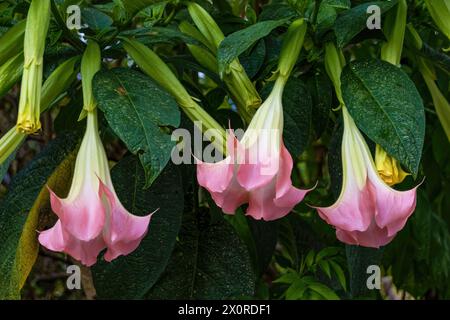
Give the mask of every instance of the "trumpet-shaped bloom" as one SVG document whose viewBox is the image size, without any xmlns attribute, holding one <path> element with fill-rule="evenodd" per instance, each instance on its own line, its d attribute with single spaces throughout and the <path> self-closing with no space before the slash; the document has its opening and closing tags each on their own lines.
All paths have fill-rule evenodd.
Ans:
<svg viewBox="0 0 450 320">
<path fill-rule="evenodd" d="M 378 174 L 369 149 L 362 135 L 344 105 L 343 107 L 344 129 L 341 151 L 342 151 L 343 183 L 341 192 L 337 201 L 330 207 L 321 207 L 317 208 L 321 218 L 336 228 L 336 235 L 339 240 L 348 244 L 377 248 L 390 242 L 403 227 L 414 210 L 416 205 L 416 188 L 406 191 L 397 191 L 388 186 Z"/>
<path fill-rule="evenodd" d="M 145 235 L 152 215 L 142 216 L 136 216 L 129 213 L 120 202 L 114 190 L 109 171 L 108 162 L 105 151 L 100 139 L 95 111 L 88 112 L 87 128 L 76 161 L 73 181 L 67 198 L 61 199 L 50 190 L 50 197 L 52 209 L 59 219 L 51 229 L 41 232 L 39 236 L 39 242 L 48 249 L 54 251 L 65 252 L 89 267 L 95 263 L 98 255 L 103 249 L 108 248 L 104 256 L 105 260 L 110 261 L 121 255 L 126 255 L 135 250 Z"/>
<path fill-rule="evenodd" d="M 293 165 L 292 157 L 284 146 L 282 137 L 283 123 L 282 94 L 284 86 L 284 79 L 276 82 L 271 94 L 257 111 L 244 135 L 240 141 L 230 131 L 227 141 L 228 156 L 222 161 L 215 163 L 198 162 L 197 169 L 197 176 L 199 184 L 208 190 L 216 204 L 226 213 L 233 214 L 237 208 L 243 204 L 248 203 L 247 214 L 256 219 L 271 220 L 281 218 L 290 212 L 295 205 L 301 201 L 309 190 L 301 190 L 293 187 L 290 177 Z"/>
</svg>

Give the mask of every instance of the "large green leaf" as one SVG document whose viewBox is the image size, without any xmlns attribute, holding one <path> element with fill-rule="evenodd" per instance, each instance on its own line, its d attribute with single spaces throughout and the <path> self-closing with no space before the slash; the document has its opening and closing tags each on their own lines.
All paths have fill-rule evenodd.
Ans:
<svg viewBox="0 0 450 320">
<path fill-rule="evenodd" d="M 180 176 L 178 169 L 172 165 L 167 166 L 150 189 L 144 189 L 145 182 L 144 173 L 136 157 L 130 156 L 119 162 L 112 170 L 112 177 L 118 196 L 125 207 L 132 213 L 138 215 L 144 215 L 158 209 L 154 214 L 150 223 L 148 233 L 136 250 L 127 256 L 122 256 L 109 263 L 100 260 L 92 269 L 93 278 L 98 298 L 105 299 L 142 299 L 156 281 L 166 266 L 172 252 L 181 223 L 183 208 L 183 193 Z"/>
<path fill-rule="evenodd" d="M 349 9 L 351 5 L 350 0 L 323 0 L 320 4 L 317 16 L 317 23 L 318 33 L 331 27 L 332 27 L 338 15 L 338 10 Z"/>
<path fill-rule="evenodd" d="M 227 220 L 234 228 L 240 237 L 245 243 L 250 254 L 255 272 L 258 276 L 262 275 L 266 270 L 270 262 L 274 252 L 277 241 L 278 225 L 277 221 L 271 222 L 256 220 L 244 215 L 242 210 L 238 209 L 234 215 L 226 215 Z M 219 207 L 217 208 L 221 215 L 222 213 Z M 216 206 L 213 202 L 209 206 Z"/>
<path fill-rule="evenodd" d="M 101 11 L 94 8 L 88 7 L 87 8 L 83 8 L 81 12 L 82 20 L 85 23 L 93 30 L 98 31 L 96 32 L 101 31 L 110 27 L 113 23 L 113 19 L 109 16 Z"/>
<path fill-rule="evenodd" d="M 220 73 L 224 72 L 230 63 L 254 44 L 258 40 L 266 36 L 274 29 L 284 24 L 289 20 L 283 19 L 281 20 L 271 20 L 259 22 L 242 30 L 235 32 L 229 35 L 220 43 L 217 55 L 219 70 Z"/>
<path fill-rule="evenodd" d="M 363 30 L 367 29 L 367 20 L 370 16 L 367 12 L 367 8 L 372 5 L 377 5 L 380 9 L 381 13 L 384 13 L 393 7 L 397 2 L 397 0 L 390 1 L 375 1 L 364 3 L 354 7 L 349 10 L 345 11 L 342 15 L 337 18 L 334 25 L 334 29 L 337 41 L 337 45 L 340 47 L 344 47 L 348 43 L 358 34 Z"/>
<path fill-rule="evenodd" d="M 414 174 L 417 174 L 423 148 L 425 129 L 425 121 L 424 108 L 421 97 L 412 81 L 401 69 L 383 61 L 372 59 L 352 62 L 344 69 L 341 77 L 343 98 L 351 114 L 359 128 L 371 139 L 383 147 L 388 153 L 396 158 Z"/>
<path fill-rule="evenodd" d="M 252 296 L 254 289 L 254 276 L 248 251 L 230 225 L 223 218 L 211 219 L 207 213 L 190 211 L 185 213 L 182 227 L 177 245 L 168 267 L 150 292 L 148 297 L 154 299 L 222 299 L 243 296 Z"/>
<path fill-rule="evenodd" d="M 131 19 L 135 14 L 136 14 L 143 9 L 152 5 L 153 5 L 166 2 L 165 0 L 122 0 L 123 6 Z"/>
<path fill-rule="evenodd" d="M 111 128 L 126 145 L 131 152 L 138 155 L 145 170 L 146 182 L 145 186 L 148 187 L 157 177 L 169 160 L 174 143 L 167 129 L 178 126 L 180 122 L 180 114 L 178 106 L 172 96 L 158 86 L 148 77 L 139 72 L 124 68 L 115 69 L 102 71 L 96 74 L 93 83 L 94 94 L 100 108 L 104 113 Z"/>
<path fill-rule="evenodd" d="M 49 196 L 46 184 L 58 194 L 63 194 L 70 185 L 70 176 L 74 158 L 73 152 L 76 147 L 78 139 L 72 133 L 58 137 L 24 169 L 17 174 L 10 185 L 8 192 L 0 204 L 0 299 L 20 299 L 20 291 L 34 263 L 38 253 L 37 230 L 39 214 L 49 211 Z"/>
</svg>

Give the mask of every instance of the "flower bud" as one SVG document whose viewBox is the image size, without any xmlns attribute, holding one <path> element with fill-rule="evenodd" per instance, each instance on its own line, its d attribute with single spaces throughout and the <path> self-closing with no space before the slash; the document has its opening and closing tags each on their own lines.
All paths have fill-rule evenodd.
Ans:
<svg viewBox="0 0 450 320">
<path fill-rule="evenodd" d="M 22 78 L 21 91 L 19 105 L 19 110 L 17 122 L 17 128 L 21 133 L 32 134 L 39 130 L 41 126 L 39 118 L 40 114 L 40 101 L 42 81 L 43 65 L 43 58 L 45 47 L 45 40 L 49 26 L 50 16 L 50 0 L 33 0 L 30 6 L 27 18 L 24 41 L 24 68 Z"/>
<path fill-rule="evenodd" d="M 298 19 L 293 21 L 284 37 L 278 65 L 278 71 L 281 76 L 287 78 L 292 71 L 298 58 L 301 49 L 303 45 L 305 35 L 307 26 L 303 19 Z"/>
<path fill-rule="evenodd" d="M 343 106 L 344 104 L 341 88 L 341 82 L 340 77 L 343 69 L 345 65 L 345 59 L 342 53 L 342 51 L 337 49 L 333 43 L 327 43 L 325 46 L 325 68 L 328 75 L 332 81 L 334 85 L 336 94 L 339 101 Z"/>
<path fill-rule="evenodd" d="M 379 175 L 386 184 L 390 186 L 401 183 L 409 174 L 403 170 L 400 164 L 396 159 L 389 155 L 387 153 L 381 146 L 377 144 L 376 146 L 375 161 L 375 165 Z"/>
<path fill-rule="evenodd" d="M 425 0 L 426 5 L 431 16 L 435 23 L 442 32 L 450 40 L 450 2 L 447 0 Z"/>
<path fill-rule="evenodd" d="M 90 40 L 86 48 L 82 58 L 81 66 L 82 84 L 83 92 L 84 110 L 89 111 L 93 111 L 96 106 L 92 90 L 92 80 L 96 73 L 100 70 L 101 66 L 101 53 L 99 45 L 94 41 Z"/>
<path fill-rule="evenodd" d="M 407 7 L 406 0 L 400 0 L 397 5 L 397 11 L 395 12 L 393 11 L 388 14 L 385 25 L 385 33 L 388 41 L 384 43 L 381 49 L 381 58 L 386 61 L 394 65 L 399 66 L 401 58 L 404 38 L 406 25 Z"/>
</svg>

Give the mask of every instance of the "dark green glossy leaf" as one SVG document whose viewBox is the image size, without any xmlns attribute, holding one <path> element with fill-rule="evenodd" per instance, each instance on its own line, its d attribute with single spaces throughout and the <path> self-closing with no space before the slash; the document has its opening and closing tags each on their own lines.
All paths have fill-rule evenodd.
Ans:
<svg viewBox="0 0 450 320">
<path fill-rule="evenodd" d="M 372 59 L 352 62 L 344 69 L 341 77 L 343 97 L 351 115 L 360 129 L 371 139 L 383 147 L 388 153 L 396 158 L 413 174 L 417 174 L 423 148 L 425 129 L 425 118 L 422 100 L 414 84 L 402 70 L 386 62 Z"/>
<path fill-rule="evenodd" d="M 20 298 L 20 289 L 37 255 L 38 246 L 37 241 L 37 228 L 39 213 L 45 209 L 35 206 L 36 201 L 48 182 L 50 177 L 60 165 L 76 148 L 78 141 L 78 137 L 72 133 L 59 136 L 26 167 L 17 174 L 9 186 L 9 190 L 0 203 L 0 259 L 0 299 L 15 299 Z M 65 177 L 65 183 L 70 180 Z M 47 198 L 46 202 L 48 206 L 48 191 Z"/>
<path fill-rule="evenodd" d="M 144 173 L 136 157 L 130 156 L 119 162 L 112 170 L 112 179 L 119 198 L 127 210 L 136 215 L 144 215 L 157 210 L 152 217 L 147 234 L 137 249 L 127 256 L 122 256 L 109 263 L 100 260 L 92 269 L 97 296 L 102 299 L 138 299 L 143 298 L 160 276 L 167 264 L 175 244 L 181 223 L 183 207 L 183 193 L 179 169 L 172 165 L 167 166 L 150 189 L 144 189 L 145 181 Z"/>
<path fill-rule="evenodd" d="M 286 23 L 288 19 L 284 19 L 280 20 L 270 20 L 257 23 L 244 29 L 233 33 L 229 35 L 220 43 L 217 55 L 219 70 L 219 72 L 224 72 L 230 63 L 254 44 L 258 40 L 266 36 L 274 29 Z"/>
<path fill-rule="evenodd" d="M 109 28 L 112 25 L 113 21 L 111 17 L 101 11 L 94 8 L 88 8 L 90 7 L 86 8 L 83 8 L 81 12 L 82 20 L 85 23 L 89 26 L 92 30 L 99 31 Z"/>
<path fill-rule="evenodd" d="M 381 13 L 385 13 L 394 6 L 397 2 L 397 0 L 393 0 L 391 1 L 374 1 L 361 4 L 350 9 L 346 11 L 340 16 L 336 20 L 333 28 L 334 28 L 338 46 L 343 47 L 347 44 L 359 33 L 365 29 L 367 29 L 367 19 L 371 16 L 367 12 L 367 8 L 372 5 L 377 5 L 380 9 Z"/>
<path fill-rule="evenodd" d="M 223 218 L 217 219 L 210 219 L 209 215 L 204 213 L 186 212 L 183 219 L 183 224 L 177 245 L 169 265 L 162 276 L 152 289 L 149 295 L 150 299 L 221 299 L 253 295 L 254 287 L 254 276 L 248 251 L 230 225 Z"/>
<path fill-rule="evenodd" d="M 152 183 L 169 161 L 174 143 L 164 127 L 178 127 L 180 120 L 180 114 L 177 103 L 169 94 L 158 86 L 148 77 L 138 72 L 123 68 L 118 68 L 97 73 L 93 82 L 94 95 L 110 126 L 117 135 L 127 146 L 130 151 L 139 155 L 141 162 L 144 167 L 146 176 L 146 188 Z"/>
</svg>

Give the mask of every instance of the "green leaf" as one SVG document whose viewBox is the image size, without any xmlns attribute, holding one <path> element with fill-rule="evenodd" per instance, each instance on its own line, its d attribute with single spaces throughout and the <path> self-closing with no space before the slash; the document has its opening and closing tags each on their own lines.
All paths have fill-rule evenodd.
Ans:
<svg viewBox="0 0 450 320">
<path fill-rule="evenodd" d="M 251 262 L 247 249 L 229 224 L 223 218 L 211 220 L 207 213 L 197 212 L 185 212 L 183 223 L 176 249 L 167 268 L 162 276 L 152 289 L 148 298 L 157 299 L 221 299 L 253 295 L 255 285 Z"/>
<path fill-rule="evenodd" d="M 305 262 L 308 269 L 310 269 L 314 263 L 315 253 L 313 250 L 310 250 L 307 255 L 305 259 Z"/>
<path fill-rule="evenodd" d="M 49 196 L 47 185 L 58 194 L 62 194 L 70 187 L 72 166 L 74 159 L 74 152 L 79 138 L 73 134 L 60 135 L 25 168 L 16 175 L 9 187 L 9 191 L 2 200 L 0 204 L 0 258 L 0 299 L 19 299 L 21 289 L 37 257 L 39 247 L 37 239 L 37 233 L 39 214 L 50 211 Z"/>
<path fill-rule="evenodd" d="M 296 272 L 293 270 L 288 270 L 288 272 L 284 274 L 272 282 L 275 283 L 291 284 L 293 283 L 300 279 L 300 275 Z"/>
<path fill-rule="evenodd" d="M 346 290 L 346 278 L 343 270 L 340 265 L 336 262 L 332 260 L 330 260 L 328 261 L 332 269 L 336 273 L 337 279 L 338 277 L 339 282 L 344 290 Z"/>
<path fill-rule="evenodd" d="M 286 291 L 284 295 L 287 300 L 298 300 L 302 298 L 303 298 L 305 292 L 309 285 L 309 283 L 302 278 L 300 279 L 296 279 L 292 284 Z"/>
<path fill-rule="evenodd" d="M 162 0 L 122 0 L 123 6 L 129 15 L 130 19 L 131 18 L 143 9 L 152 5 L 161 3 L 165 2 L 165 0 L 161 1 Z"/>
<path fill-rule="evenodd" d="M 266 48 L 264 40 L 259 40 L 257 44 L 250 50 L 248 54 L 242 55 L 240 57 L 240 61 L 250 79 L 254 77 L 258 72 L 262 66 L 263 66 L 266 54 Z"/>
<path fill-rule="evenodd" d="M 340 300 L 340 299 L 336 294 L 335 292 L 325 285 L 317 282 L 311 284 L 309 284 L 308 288 L 313 291 L 317 293 L 327 300 Z"/>
<path fill-rule="evenodd" d="M 391 155 L 402 163 L 411 172 L 415 175 L 417 174 L 423 147 L 425 131 L 425 119 L 424 108 L 421 97 L 414 84 L 406 74 L 400 69 L 387 62 L 373 59 L 352 62 L 344 68 L 341 78 L 343 97 L 351 115 L 360 129 L 371 139 L 380 145 Z"/>
<path fill-rule="evenodd" d="M 182 186 L 178 169 L 172 165 L 167 166 L 150 189 L 144 189 L 145 181 L 144 173 L 136 157 L 130 156 L 119 162 L 112 170 L 112 178 L 117 193 L 123 205 L 132 213 L 138 215 L 143 215 L 157 210 L 152 217 L 149 227 L 148 233 L 136 250 L 127 256 L 122 256 L 109 263 L 100 260 L 92 269 L 94 283 L 98 297 L 102 299 L 138 299 L 143 298 L 160 276 L 167 264 L 175 244 L 177 235 L 180 227 L 184 202 Z"/>
<path fill-rule="evenodd" d="M 327 260 L 322 260 L 318 262 L 318 264 L 319 266 L 328 277 L 331 278 L 331 274 L 330 265 Z"/>
<path fill-rule="evenodd" d="M 245 243 L 249 251 L 253 264 L 256 275 L 262 275 L 266 270 L 270 262 L 274 252 L 277 241 L 277 232 L 278 226 L 277 222 L 258 221 L 244 215 L 242 210 L 238 209 L 234 215 L 227 215 L 225 218 L 234 228 L 240 237 Z M 220 208 L 216 209 L 222 215 Z M 212 205 L 216 206 L 213 202 Z"/>
<path fill-rule="evenodd" d="M 148 46 L 159 43 L 180 43 L 198 45 L 202 45 L 199 41 L 188 35 L 183 33 L 176 29 L 168 27 L 146 27 L 137 29 L 127 30 L 121 33 L 121 36 L 135 37 L 142 43 Z"/>
<path fill-rule="evenodd" d="M 131 153 L 138 154 L 145 171 L 146 180 L 145 187 L 149 187 L 166 165 L 170 158 L 172 148 L 175 145 L 166 129 L 179 126 L 180 120 L 180 113 L 176 101 L 165 91 L 158 86 L 148 77 L 139 72 L 124 68 L 115 69 L 102 71 L 96 74 L 93 83 L 94 95 L 110 126 L 117 135 L 127 146 Z"/>
<path fill-rule="evenodd" d="M 338 14 L 338 10 L 349 9 L 351 5 L 350 0 L 323 0 L 320 4 L 317 16 L 318 32 L 322 31 L 329 28 L 333 26 Z"/>
<path fill-rule="evenodd" d="M 374 1 L 361 4 L 346 11 L 340 16 L 336 20 L 334 25 L 334 29 L 337 40 L 337 44 L 339 47 L 343 47 L 347 44 L 358 34 L 365 29 L 367 29 L 367 20 L 370 16 L 367 12 L 367 8 L 372 5 L 377 5 L 380 9 L 381 13 L 385 13 L 394 6 L 397 2 L 397 0 L 390 1 Z"/>
<path fill-rule="evenodd" d="M 219 73 L 223 73 L 231 62 L 253 45 L 258 40 L 266 36 L 274 29 L 286 23 L 289 19 L 283 19 L 281 20 L 270 20 L 257 23 L 244 29 L 233 33 L 229 35 L 220 43 L 217 54 Z"/>
<path fill-rule="evenodd" d="M 329 247 L 322 249 L 317 255 L 315 260 L 318 262 L 325 258 L 326 258 L 337 255 L 341 250 L 341 248 L 337 247 Z"/>
<path fill-rule="evenodd" d="M 90 29 L 97 31 L 100 31 L 108 28 L 112 25 L 113 21 L 113 19 L 109 16 L 101 11 L 94 8 L 86 7 L 88 8 L 83 8 L 81 11 L 82 20 L 88 25 Z"/>
<path fill-rule="evenodd" d="M 284 90 L 282 104 L 283 102 L 284 118 L 284 128 L 283 135 L 286 146 L 293 156 L 297 156 L 301 154 L 308 144 L 311 131 L 312 107 L 312 98 L 304 83 L 300 79 L 291 77 L 288 81 Z"/>
</svg>

